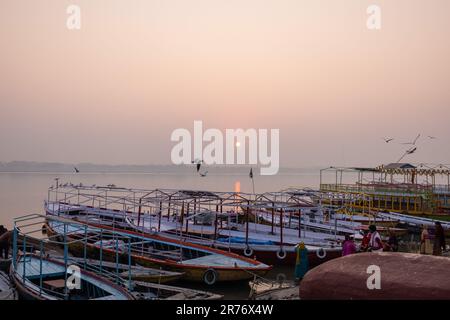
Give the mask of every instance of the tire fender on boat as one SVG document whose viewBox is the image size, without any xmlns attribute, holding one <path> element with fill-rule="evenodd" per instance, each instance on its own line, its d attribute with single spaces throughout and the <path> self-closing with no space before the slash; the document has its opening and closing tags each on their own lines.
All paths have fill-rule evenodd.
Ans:
<svg viewBox="0 0 450 320">
<path fill-rule="evenodd" d="M 210 268 L 206 270 L 203 276 L 203 281 L 208 285 L 212 285 L 216 283 L 218 279 L 218 275 L 217 271 L 211 268 Z"/>
<path fill-rule="evenodd" d="M 323 259 L 326 257 L 326 253 L 327 254 L 325 249 L 321 248 L 320 248 L 316 250 L 316 254 L 318 258 Z M 322 250 L 322 254 L 320 253 Z"/>
<path fill-rule="evenodd" d="M 283 273 L 279 273 L 278 275 L 277 273 L 276 280 L 279 283 L 284 283 L 286 280 L 286 275 Z"/>
<path fill-rule="evenodd" d="M 282 260 L 286 258 L 287 254 L 285 250 L 281 247 L 280 246 L 280 250 L 277 251 L 276 255 L 278 259 Z"/>
<path fill-rule="evenodd" d="M 244 252 L 243 252 L 245 256 L 249 257 L 253 255 L 253 249 L 251 247 L 247 246 L 244 250 Z"/>
</svg>

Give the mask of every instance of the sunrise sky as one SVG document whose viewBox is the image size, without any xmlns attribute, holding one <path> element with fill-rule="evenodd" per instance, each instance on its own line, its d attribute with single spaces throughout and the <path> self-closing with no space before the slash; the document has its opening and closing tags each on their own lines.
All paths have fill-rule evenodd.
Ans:
<svg viewBox="0 0 450 320">
<path fill-rule="evenodd" d="M 450 0 L 340 0 L 39 0 L 0 0 L 0 161 L 23 160 L 61 162 L 87 162 L 111 164 L 170 164 L 171 132 L 178 128 L 193 129 L 193 120 L 202 120 L 206 128 L 280 128 L 280 165 L 295 167 L 318 165 L 373 165 L 397 161 L 407 147 L 398 143 L 412 140 L 421 132 L 417 153 L 404 159 L 413 162 L 450 163 Z M 371 4 L 380 5 L 382 12 L 382 30 L 368 30 L 366 8 Z M 81 7 L 81 30 L 68 30 L 66 9 L 71 3 Z M 394 141 L 386 145 L 381 137 L 394 137 Z M 427 135 L 439 137 L 432 140 Z"/>
</svg>

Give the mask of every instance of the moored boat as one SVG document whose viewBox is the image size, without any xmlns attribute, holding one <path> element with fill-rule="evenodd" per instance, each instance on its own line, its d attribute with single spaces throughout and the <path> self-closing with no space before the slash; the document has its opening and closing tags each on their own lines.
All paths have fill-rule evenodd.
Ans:
<svg viewBox="0 0 450 320">
<path fill-rule="evenodd" d="M 115 210 L 95 208 L 86 206 L 68 205 L 64 203 L 53 203 L 46 203 L 46 211 L 47 215 L 55 217 L 59 216 L 109 227 L 116 226 L 121 229 L 129 229 L 140 234 L 151 237 L 156 234 L 177 241 L 187 241 L 196 244 L 235 253 L 244 257 L 256 259 L 267 264 L 278 265 L 291 265 L 295 263 L 296 255 L 296 245 L 301 242 L 305 242 L 311 266 L 315 266 L 334 258 L 341 256 L 341 248 L 339 242 L 343 240 L 343 236 L 304 230 L 297 230 L 292 228 L 253 223 L 249 222 L 248 226 L 235 223 L 230 223 L 228 228 L 217 228 L 213 225 L 205 225 L 189 222 L 189 226 L 180 231 L 180 225 L 175 221 L 164 217 L 158 220 L 156 216 L 150 215 L 139 217 L 131 212 L 122 212 Z M 299 238 L 299 232 L 303 234 Z M 66 214 L 67 210 L 71 214 Z"/>
<path fill-rule="evenodd" d="M 70 257 L 68 261 L 72 264 L 76 264 L 93 272 L 105 272 L 114 273 L 118 276 L 124 279 L 130 279 L 134 281 L 157 283 L 161 284 L 175 281 L 181 279 L 184 275 L 184 273 L 168 271 L 160 269 L 150 268 L 137 265 L 130 265 L 125 264 L 89 259 Z M 65 258 L 52 256 L 52 258 L 62 261 Z"/>
<path fill-rule="evenodd" d="M 21 298 L 28 300 L 134 300 L 134 297 L 123 287 L 109 280 L 94 273 L 80 269 L 79 272 L 79 286 L 76 285 L 72 287 L 69 285 L 68 278 L 71 275 L 63 262 L 42 256 L 31 254 L 24 255 L 20 254 L 15 262 L 11 264 L 10 272 L 10 276 Z"/>
<path fill-rule="evenodd" d="M 166 270 L 185 273 L 184 279 L 194 281 L 202 281 L 208 284 L 213 284 L 219 281 L 231 281 L 251 279 L 254 275 L 261 276 L 265 275 L 272 267 L 253 259 L 242 257 L 236 254 L 180 240 L 153 234 L 142 234 L 137 232 L 84 222 L 77 222 L 72 220 L 52 218 L 47 218 L 47 232 L 52 236 L 66 237 L 73 240 L 86 239 L 86 241 L 72 241 L 69 245 L 70 252 L 77 256 L 82 256 L 86 252 L 87 256 L 94 259 L 101 257 L 106 260 L 115 261 L 127 261 L 131 260 L 133 264 L 149 267 L 160 267 Z M 112 245 L 107 242 L 107 237 L 114 238 Z"/>
<path fill-rule="evenodd" d="M 221 295 L 209 292 L 184 288 L 164 285 L 158 284 L 135 281 L 133 284 L 134 287 L 132 293 L 138 300 L 219 300 L 224 297 Z"/>
</svg>

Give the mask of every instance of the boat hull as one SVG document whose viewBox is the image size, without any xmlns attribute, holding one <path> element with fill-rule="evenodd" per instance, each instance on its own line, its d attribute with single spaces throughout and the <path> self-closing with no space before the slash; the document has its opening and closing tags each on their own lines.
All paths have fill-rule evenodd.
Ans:
<svg viewBox="0 0 450 320">
<path fill-rule="evenodd" d="M 22 279 L 22 277 L 18 275 L 14 267 L 14 264 L 11 264 L 9 274 L 11 280 L 18 293 L 19 297 L 24 300 L 60 300 L 61 298 L 47 293 L 39 294 L 36 288 L 32 289 L 28 287 Z M 125 288 L 121 287 L 117 284 L 103 278 L 91 272 L 85 271 L 83 269 L 82 274 L 86 275 L 92 280 L 97 281 L 110 288 L 112 288 L 113 292 L 116 292 L 120 298 L 127 300 L 136 300 Z M 56 265 L 64 266 L 61 262 L 48 258 L 45 259 Z M 112 292 L 106 292 L 110 294 Z"/>
<path fill-rule="evenodd" d="M 277 255 L 277 251 L 261 250 L 254 250 L 254 255 L 258 261 L 260 261 L 266 264 L 281 266 L 294 266 L 296 262 L 297 255 L 295 251 L 286 252 L 286 256 L 284 259 L 280 259 Z M 308 251 L 308 261 L 310 268 L 315 267 L 323 263 L 336 258 L 342 256 L 342 253 L 340 249 L 332 250 L 326 250 L 326 255 L 322 258 L 318 257 L 315 251 Z M 230 251 L 240 255 L 244 255 L 244 249 L 232 249 Z"/>
</svg>

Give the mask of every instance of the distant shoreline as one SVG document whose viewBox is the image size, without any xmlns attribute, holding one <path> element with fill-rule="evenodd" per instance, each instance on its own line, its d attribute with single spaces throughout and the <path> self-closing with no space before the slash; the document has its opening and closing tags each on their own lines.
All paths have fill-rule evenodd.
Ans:
<svg viewBox="0 0 450 320">
<path fill-rule="evenodd" d="M 195 166 L 187 165 L 112 165 L 85 163 L 72 164 L 62 163 L 33 162 L 21 161 L 13 161 L 11 162 L 0 162 L 0 173 L 35 173 L 66 174 L 70 173 L 79 174 L 168 174 L 191 174 Z M 206 165 L 211 174 L 218 174 L 222 173 L 233 174 L 247 174 L 251 167 L 256 169 L 260 166 L 240 165 Z M 279 174 L 287 173 L 292 174 L 318 173 L 323 167 L 303 167 L 299 168 L 289 167 L 280 167 Z M 74 172 L 76 167 L 79 173 Z"/>
</svg>

